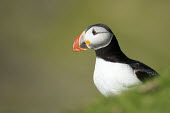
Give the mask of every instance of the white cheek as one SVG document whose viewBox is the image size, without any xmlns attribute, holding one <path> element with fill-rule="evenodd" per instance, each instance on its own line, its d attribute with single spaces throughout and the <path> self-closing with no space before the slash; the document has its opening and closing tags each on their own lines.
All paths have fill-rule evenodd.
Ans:
<svg viewBox="0 0 170 113">
<path fill-rule="evenodd" d="M 91 42 L 89 43 L 91 44 L 87 45 L 89 48 L 97 50 L 98 49 L 105 47 L 110 43 L 112 38 L 110 37 L 112 37 L 110 33 L 100 33 L 102 34 L 92 35 L 90 34 L 86 36 L 86 40 Z"/>
<path fill-rule="evenodd" d="M 110 37 L 109 33 L 104 33 L 100 35 L 99 33 L 98 38 L 96 34 L 96 38 L 92 39 L 92 44 L 98 45 L 99 44 L 103 44 L 107 43 L 110 39 Z"/>
</svg>

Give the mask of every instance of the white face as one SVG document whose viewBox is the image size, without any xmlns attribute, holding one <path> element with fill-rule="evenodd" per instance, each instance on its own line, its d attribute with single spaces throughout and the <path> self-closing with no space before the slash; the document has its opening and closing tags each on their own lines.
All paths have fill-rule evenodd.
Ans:
<svg viewBox="0 0 170 113">
<path fill-rule="evenodd" d="M 95 26 L 93 27 L 92 27 L 89 29 L 88 30 L 85 34 L 84 41 L 85 39 L 86 44 L 89 49 L 93 49 L 95 50 L 105 47 L 111 42 L 112 36 L 114 34 L 112 34 L 104 28 L 103 27 L 99 27 Z"/>
</svg>

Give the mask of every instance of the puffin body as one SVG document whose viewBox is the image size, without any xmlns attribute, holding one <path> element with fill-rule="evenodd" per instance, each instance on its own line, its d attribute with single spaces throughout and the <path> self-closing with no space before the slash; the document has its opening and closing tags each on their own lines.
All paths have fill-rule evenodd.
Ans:
<svg viewBox="0 0 170 113">
<path fill-rule="evenodd" d="M 96 61 L 94 75 L 94 82 L 99 91 L 104 95 L 107 96 L 115 94 L 119 94 L 120 92 L 121 91 L 126 89 L 131 86 L 136 85 L 140 83 L 141 83 L 139 79 L 136 76 L 133 69 L 127 64 L 121 63 L 116 63 L 103 60 L 105 59 L 100 58 L 96 58 Z"/>
<path fill-rule="evenodd" d="M 133 60 L 129 58 L 122 52 L 120 48 L 117 40 L 115 36 L 109 27 L 103 24 L 95 24 L 91 26 L 90 26 L 79 36 L 78 36 L 74 42 L 73 47 L 73 51 L 83 51 L 88 49 L 92 49 L 95 50 L 96 56 L 96 61 L 93 79 L 96 86 L 99 91 L 105 96 L 109 96 L 113 95 L 118 94 L 122 91 L 127 89 L 132 86 L 134 86 L 143 82 L 148 79 L 158 76 L 158 73 L 146 65 L 138 61 Z"/>
</svg>

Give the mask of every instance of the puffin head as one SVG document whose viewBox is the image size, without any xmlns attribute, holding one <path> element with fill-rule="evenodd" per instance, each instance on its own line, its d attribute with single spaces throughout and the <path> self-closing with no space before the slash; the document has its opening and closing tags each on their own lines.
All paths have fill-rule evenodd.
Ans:
<svg viewBox="0 0 170 113">
<path fill-rule="evenodd" d="M 79 35 L 74 42 L 73 47 L 73 51 L 84 51 L 88 49 L 98 50 L 99 49 L 103 48 L 107 46 L 111 43 L 111 41 L 114 36 L 114 35 L 110 28 L 104 24 L 95 24 L 90 26 Z"/>
</svg>

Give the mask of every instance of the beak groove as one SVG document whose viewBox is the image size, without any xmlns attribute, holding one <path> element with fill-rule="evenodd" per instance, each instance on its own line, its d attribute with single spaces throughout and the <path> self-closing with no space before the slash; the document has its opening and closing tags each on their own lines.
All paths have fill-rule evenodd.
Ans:
<svg viewBox="0 0 170 113">
<path fill-rule="evenodd" d="M 84 35 L 85 33 L 84 32 L 78 36 L 75 40 L 73 44 L 73 51 L 84 51 L 88 49 L 85 43 L 84 39 Z"/>
</svg>

